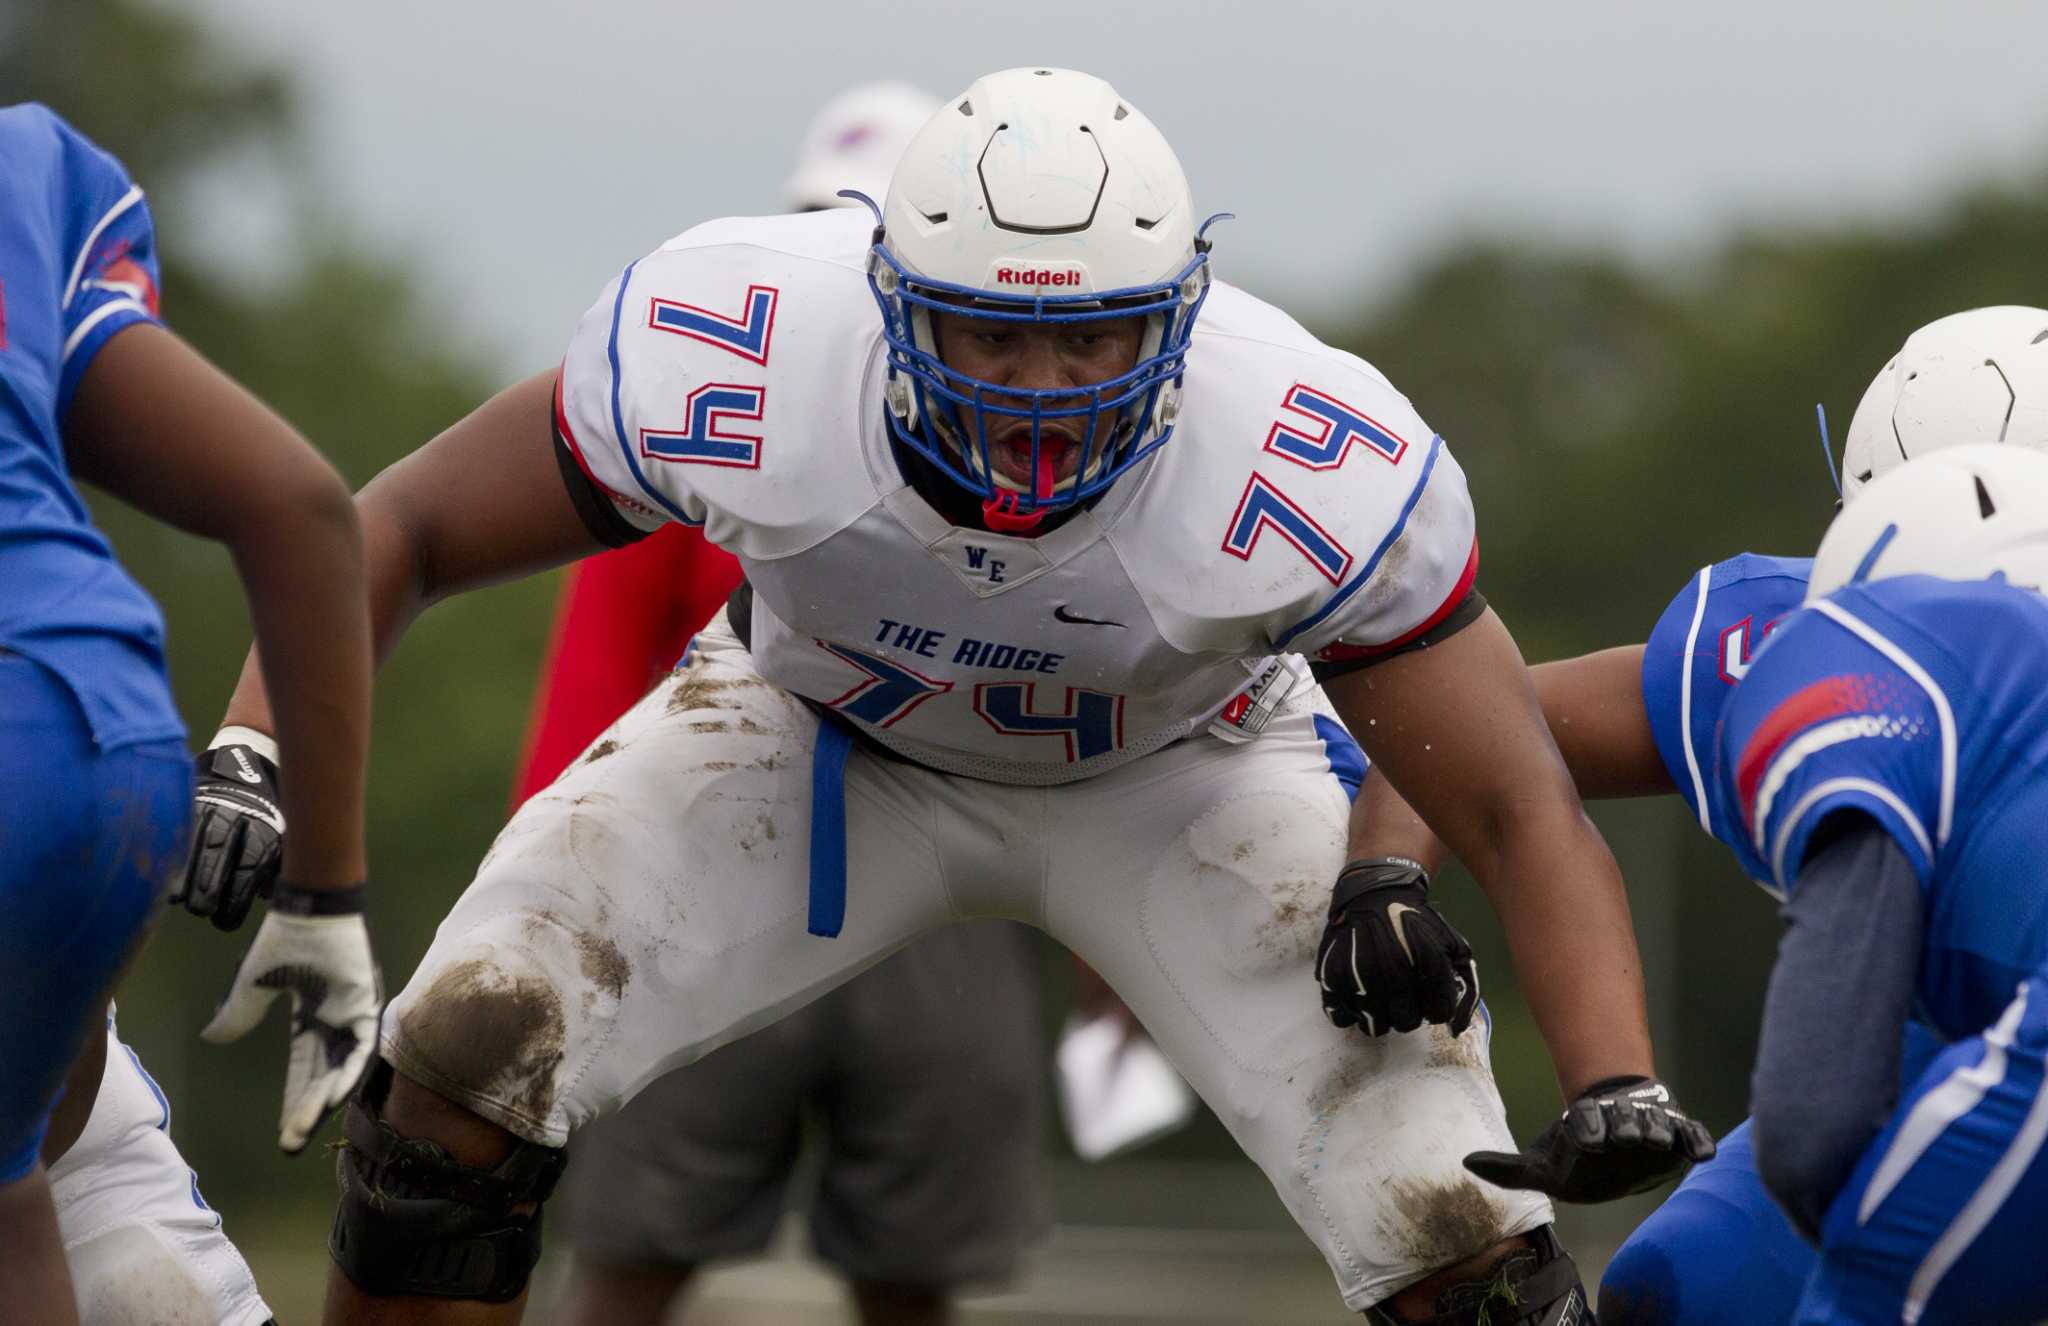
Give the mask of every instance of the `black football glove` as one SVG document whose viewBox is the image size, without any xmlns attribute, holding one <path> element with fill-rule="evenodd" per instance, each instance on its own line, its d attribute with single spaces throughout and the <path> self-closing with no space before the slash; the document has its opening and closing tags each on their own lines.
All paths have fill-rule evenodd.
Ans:
<svg viewBox="0 0 2048 1326">
<path fill-rule="evenodd" d="M 1315 965 L 1326 1014 L 1340 1028 L 1358 1025 L 1367 1036 L 1413 1031 L 1424 1023 L 1447 1024 L 1453 1037 L 1463 1033 L 1473 1018 L 1479 999 L 1479 983 L 1471 946 L 1428 901 L 1428 874 L 1417 862 L 1389 857 L 1353 861 L 1339 874 Z"/>
<path fill-rule="evenodd" d="M 219 930 L 231 931 L 242 925 L 256 897 L 269 897 L 281 867 L 285 823 L 278 791 L 279 777 L 275 762 L 254 745 L 232 740 L 241 730 L 230 728 L 217 737 L 201 761 L 195 790 L 192 844 L 185 873 L 174 885 L 169 900 L 210 921 Z"/>
<path fill-rule="evenodd" d="M 1534 1189 L 1562 1202 L 1599 1203 L 1646 1191 L 1680 1175 L 1690 1163 L 1709 1160 L 1717 1147 L 1707 1128 L 1684 1113 L 1665 1084 L 1645 1076 L 1622 1076 L 1597 1081 L 1572 1101 L 1561 1117 L 1518 1153 L 1477 1151 L 1464 1157 L 1466 1169 L 1501 1188 Z"/>
</svg>

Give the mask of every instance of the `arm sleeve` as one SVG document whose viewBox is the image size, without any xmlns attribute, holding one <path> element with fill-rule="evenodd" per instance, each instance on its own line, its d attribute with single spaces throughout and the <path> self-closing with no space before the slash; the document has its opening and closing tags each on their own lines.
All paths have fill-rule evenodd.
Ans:
<svg viewBox="0 0 2048 1326">
<path fill-rule="evenodd" d="M 515 807 L 552 782 L 605 728 L 644 694 L 653 680 L 679 660 L 693 634 L 708 620 L 739 579 L 738 563 L 690 528 L 670 527 L 633 546 L 588 559 L 571 570 L 560 594 L 546 659 L 529 718 L 526 743 L 514 790 Z"/>
<path fill-rule="evenodd" d="M 1816 1241 L 1826 1210 L 1892 1109 L 1898 1090 L 1902 1036 L 1910 1012 L 1922 942 L 1921 894 L 1915 869 L 1889 833 L 1865 815 L 1843 810 L 1823 827 L 1824 842 L 1802 868 L 1785 917 L 1787 928 L 1769 986 L 1752 1094 L 1756 1158 L 1765 1185 L 1807 1239 Z"/>
<path fill-rule="evenodd" d="M 88 364 L 117 332 L 139 322 L 158 322 L 160 277 L 152 219 L 141 189 L 132 183 L 119 161 L 52 116 L 59 135 L 65 207 L 60 299 L 63 336 L 56 408 L 62 417 Z"/>
</svg>

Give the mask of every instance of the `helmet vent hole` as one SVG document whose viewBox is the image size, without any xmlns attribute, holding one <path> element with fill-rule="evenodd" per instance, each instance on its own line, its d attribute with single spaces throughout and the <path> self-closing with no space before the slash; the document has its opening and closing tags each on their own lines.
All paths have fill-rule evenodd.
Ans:
<svg viewBox="0 0 2048 1326">
<path fill-rule="evenodd" d="M 1140 231 L 1149 231 L 1155 228 L 1158 223 L 1158 219 L 1134 218 L 1134 224 Z"/>
<path fill-rule="evenodd" d="M 1034 71 L 1035 76 L 1051 76 L 1054 71 L 1047 69 L 1039 69 Z"/>
<path fill-rule="evenodd" d="M 2029 343 L 2031 345 L 2037 345 L 2048 339 L 2048 329 L 2045 329 L 2035 335 Z"/>
<path fill-rule="evenodd" d="M 1973 476 L 1981 518 L 1988 519 L 1995 514 L 1995 506 L 1980 476 Z"/>
<path fill-rule="evenodd" d="M 1119 104 L 1116 108 L 1114 114 L 1113 119 L 1117 121 L 1127 118 L 1129 112 L 1126 106 Z M 2043 336 L 2048 336 L 2048 331 L 2044 331 Z"/>
<path fill-rule="evenodd" d="M 975 114 L 970 100 L 964 99 L 957 105 L 957 110 L 964 117 L 971 117 Z"/>
<path fill-rule="evenodd" d="M 949 217 L 949 212 L 942 211 L 935 213 L 927 214 L 920 212 L 920 216 L 929 224 L 937 225 L 945 223 Z"/>
</svg>

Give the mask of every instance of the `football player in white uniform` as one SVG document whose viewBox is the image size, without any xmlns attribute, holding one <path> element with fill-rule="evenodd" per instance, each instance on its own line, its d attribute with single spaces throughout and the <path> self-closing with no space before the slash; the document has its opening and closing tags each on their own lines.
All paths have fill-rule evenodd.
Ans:
<svg viewBox="0 0 2048 1326">
<path fill-rule="evenodd" d="M 1668 1177 L 1712 1145 L 1654 1080 L 1637 957 L 1618 869 L 1582 811 L 1507 630 L 1475 594 L 1475 519 L 1458 464 L 1403 397 L 1365 362 L 1322 345 L 1276 309 L 1209 278 L 1209 250 L 1177 159 L 1150 121 L 1097 78 L 1023 68 L 984 78 L 935 114 L 897 167 L 880 224 L 854 210 L 706 223 L 629 266 L 586 315 L 561 369 L 512 387 L 375 481 L 360 497 L 372 567 L 372 619 L 384 647 L 433 599 L 684 520 L 739 557 L 749 582 L 676 671 L 511 820 L 385 1020 L 381 1056 L 348 1116 L 328 1321 L 516 1321 L 568 1133 L 670 1069 L 771 1021 L 934 927 L 973 914 L 1040 924 L 1106 977 L 1263 1170 L 1331 1266 L 1347 1305 L 1400 1321 L 1579 1323 L 1585 1300 L 1543 1194 L 1484 1185 L 1460 1158 L 1511 1143 L 1492 1075 L 1471 953 L 1413 880 L 1349 827 L 1331 708 L 1490 891 L 1571 1107 L 1610 1126 L 1544 1134 L 1544 1185 L 1592 1201 Z M 1342 964 L 1323 1018 L 1309 987 L 1319 937 Z M 230 720 L 262 731 L 269 720 L 253 674 L 231 704 Z M 1307 679 L 1302 653 L 1326 667 L 1328 697 Z"/>
</svg>

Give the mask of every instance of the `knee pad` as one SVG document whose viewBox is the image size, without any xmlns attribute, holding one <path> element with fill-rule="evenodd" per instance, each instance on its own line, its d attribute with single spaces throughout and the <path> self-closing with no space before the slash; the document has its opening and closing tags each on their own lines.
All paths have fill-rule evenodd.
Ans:
<svg viewBox="0 0 2048 1326">
<path fill-rule="evenodd" d="M 566 1164 L 566 1152 L 519 1140 L 504 1161 L 489 1169 L 460 1164 L 436 1143 L 405 1139 L 382 1120 L 381 1107 L 393 1070 L 379 1059 L 346 1110 L 344 1141 L 336 1164 L 341 1196 L 330 1241 L 331 1259 L 358 1288 L 371 1295 L 421 1295 L 496 1303 L 509 1301 L 522 1293 L 541 1250 L 542 1212 L 513 1213 L 516 1204 L 546 1201 Z"/>
<path fill-rule="evenodd" d="M 1593 1316 L 1575 1263 L 1547 1224 L 1526 1234 L 1530 1246 L 1510 1253 L 1476 1277 L 1450 1285 L 1438 1295 L 1433 1315 L 1414 1321 L 1396 1316 L 1383 1306 L 1367 1310 L 1366 1317 L 1377 1326 L 1592 1326 Z"/>
</svg>

